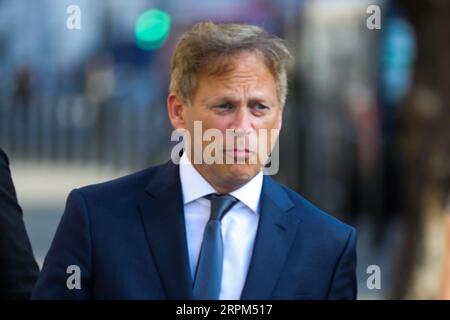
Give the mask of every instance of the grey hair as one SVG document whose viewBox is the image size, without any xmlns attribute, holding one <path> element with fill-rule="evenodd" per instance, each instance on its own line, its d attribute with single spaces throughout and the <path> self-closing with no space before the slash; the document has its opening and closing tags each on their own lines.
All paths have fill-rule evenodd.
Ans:
<svg viewBox="0 0 450 320">
<path fill-rule="evenodd" d="M 218 74 L 226 72 L 232 67 L 229 60 L 238 54 L 244 52 L 254 52 L 262 55 L 268 68 L 274 77 L 277 84 L 277 91 L 279 102 L 284 105 L 287 94 L 287 84 L 286 63 L 291 59 L 291 55 L 283 40 L 268 33 L 258 26 L 242 24 L 216 24 L 212 22 L 201 22 L 196 24 L 182 35 L 178 41 L 172 59 L 170 79 L 170 91 L 175 93 L 185 104 L 190 105 L 196 88 L 199 73 L 206 70 L 211 74 Z"/>
</svg>

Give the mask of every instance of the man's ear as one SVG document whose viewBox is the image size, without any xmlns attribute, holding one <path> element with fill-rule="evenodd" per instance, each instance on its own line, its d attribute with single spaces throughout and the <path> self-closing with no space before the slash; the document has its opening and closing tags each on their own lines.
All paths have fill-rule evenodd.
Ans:
<svg viewBox="0 0 450 320">
<path fill-rule="evenodd" d="M 186 107 L 179 97 L 178 99 L 176 94 L 172 92 L 170 92 L 167 99 L 167 104 L 168 114 L 170 121 L 172 125 L 175 129 L 185 129 L 187 128 L 185 116 L 185 112 L 184 108 L 186 108 Z"/>
</svg>

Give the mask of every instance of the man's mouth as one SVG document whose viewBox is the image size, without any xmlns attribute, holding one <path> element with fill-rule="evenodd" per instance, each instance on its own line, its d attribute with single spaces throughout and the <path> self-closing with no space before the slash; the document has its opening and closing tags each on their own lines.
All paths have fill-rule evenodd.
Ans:
<svg viewBox="0 0 450 320">
<path fill-rule="evenodd" d="M 255 153 L 256 152 L 249 150 L 251 149 L 244 148 L 246 149 L 235 148 L 233 149 L 227 149 L 225 150 L 226 154 L 234 156 L 239 158 L 244 157 L 246 158 Z"/>
</svg>

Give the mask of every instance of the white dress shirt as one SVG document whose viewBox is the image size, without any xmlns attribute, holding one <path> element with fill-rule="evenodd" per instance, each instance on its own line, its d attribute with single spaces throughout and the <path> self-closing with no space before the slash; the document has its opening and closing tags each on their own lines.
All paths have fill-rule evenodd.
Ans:
<svg viewBox="0 0 450 320">
<path fill-rule="evenodd" d="M 255 240 L 259 219 L 259 202 L 263 180 L 263 175 L 262 171 L 239 189 L 229 193 L 240 201 L 222 218 L 222 231 L 224 251 L 223 269 L 219 299 L 224 300 L 239 300 L 246 280 Z M 194 279 L 196 267 L 203 238 L 203 233 L 210 215 L 210 201 L 203 197 L 217 191 L 199 174 L 184 152 L 179 166 L 184 208 L 189 259 L 192 279 Z"/>
</svg>

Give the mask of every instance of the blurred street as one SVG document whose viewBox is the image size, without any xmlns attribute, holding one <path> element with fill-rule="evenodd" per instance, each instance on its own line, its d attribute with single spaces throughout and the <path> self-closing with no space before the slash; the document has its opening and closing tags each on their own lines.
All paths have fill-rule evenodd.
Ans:
<svg viewBox="0 0 450 320">
<path fill-rule="evenodd" d="M 13 175 L 20 204 L 23 210 L 25 224 L 30 238 L 37 262 L 41 267 L 52 240 L 65 206 L 66 199 L 71 190 L 75 188 L 116 178 L 126 173 L 120 172 L 108 167 L 54 165 L 34 165 L 12 162 L 11 169 Z"/>
</svg>

